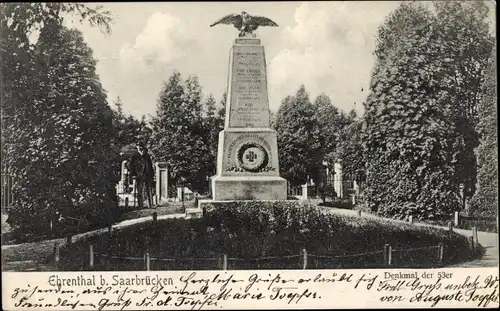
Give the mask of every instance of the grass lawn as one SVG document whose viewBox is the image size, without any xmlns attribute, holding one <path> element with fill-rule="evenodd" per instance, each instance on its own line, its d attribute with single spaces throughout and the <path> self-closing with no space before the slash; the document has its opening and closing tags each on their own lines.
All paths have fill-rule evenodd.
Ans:
<svg viewBox="0 0 500 311">
<path fill-rule="evenodd" d="M 95 256 L 94 270 L 144 270 L 144 253 L 151 255 L 151 270 L 210 269 L 220 268 L 221 254 L 228 254 L 228 269 L 299 269 L 302 264 L 301 250 L 306 248 L 308 255 L 308 268 L 384 268 L 384 244 L 390 244 L 392 248 L 393 267 L 436 267 L 453 264 L 472 259 L 478 255 L 471 252 L 466 237 L 440 229 L 362 218 L 319 214 L 317 210 L 283 206 L 251 207 L 243 211 L 233 206 L 217 209 L 202 219 L 170 219 L 133 225 L 119 230 L 111 237 L 107 235 L 90 237 L 79 241 L 61 250 L 62 270 L 88 270 L 89 244 L 93 245 Z M 439 254 L 437 246 L 440 242 L 444 245 L 443 263 L 438 262 Z"/>
</svg>

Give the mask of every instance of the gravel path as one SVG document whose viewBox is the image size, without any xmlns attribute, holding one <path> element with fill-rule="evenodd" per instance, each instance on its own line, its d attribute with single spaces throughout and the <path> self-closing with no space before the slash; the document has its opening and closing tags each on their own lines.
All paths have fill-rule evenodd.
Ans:
<svg viewBox="0 0 500 311">
<path fill-rule="evenodd" d="M 50 257 L 53 252 L 55 242 L 59 242 L 59 245 L 62 246 L 66 244 L 66 238 L 58 238 L 60 239 L 55 239 L 36 242 L 2 246 L 2 271 L 46 271 L 52 269 L 50 265 L 45 260 Z M 113 229 L 118 229 L 139 223 L 147 222 L 152 220 L 152 216 L 126 220 L 119 222 L 113 225 Z M 106 233 L 109 229 L 105 228 L 106 229 L 99 229 L 79 234 L 73 236 L 73 242 L 89 236 L 97 235 Z M 185 213 L 180 214 L 159 215 L 157 219 L 160 220 L 164 219 L 185 218 Z"/>
<path fill-rule="evenodd" d="M 478 241 L 485 249 L 485 253 L 482 258 L 475 260 L 454 265 L 449 267 L 499 267 L 499 235 L 496 233 L 478 231 Z M 354 210 L 341 209 L 337 208 L 325 208 L 323 212 L 330 214 L 335 214 L 354 217 L 359 217 L 358 211 Z M 388 219 L 367 213 L 363 212 L 361 217 L 403 223 L 408 223 L 404 221 Z M 448 230 L 448 227 L 427 224 L 415 222 L 414 225 L 418 226 L 440 228 L 438 229 Z M 469 230 L 453 228 L 454 232 L 466 236 L 472 236 L 472 231 Z"/>
</svg>

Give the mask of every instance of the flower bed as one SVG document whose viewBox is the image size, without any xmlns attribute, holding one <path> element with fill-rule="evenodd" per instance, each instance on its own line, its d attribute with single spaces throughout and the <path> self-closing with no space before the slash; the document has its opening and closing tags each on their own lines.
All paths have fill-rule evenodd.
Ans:
<svg viewBox="0 0 500 311">
<path fill-rule="evenodd" d="M 139 224 L 118 230 L 111 236 L 97 236 L 82 240 L 61 251 L 61 268 L 67 270 L 88 270 L 89 244 L 93 245 L 95 256 L 94 270 L 144 270 L 143 254 L 148 253 L 151 259 L 151 269 L 219 269 L 223 254 L 227 255 L 228 269 L 300 269 L 303 262 L 301 255 L 304 248 L 309 255 L 309 268 L 385 268 L 383 249 L 389 243 L 394 251 L 392 267 L 436 267 L 468 260 L 473 258 L 467 239 L 460 235 L 443 230 L 362 218 L 322 214 L 316 209 L 298 201 L 270 201 L 266 202 L 229 202 L 208 208 L 205 217 L 201 219 L 186 219 L 164 220 Z M 438 259 L 440 242 L 445 246 L 441 263 Z"/>
</svg>

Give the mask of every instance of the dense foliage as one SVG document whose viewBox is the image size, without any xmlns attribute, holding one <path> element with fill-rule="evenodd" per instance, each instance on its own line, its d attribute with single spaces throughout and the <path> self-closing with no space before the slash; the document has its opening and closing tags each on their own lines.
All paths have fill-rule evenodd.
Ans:
<svg viewBox="0 0 500 311">
<path fill-rule="evenodd" d="M 365 181 L 365 167 L 362 136 L 363 132 L 363 120 L 357 120 L 340 130 L 339 137 L 339 141 L 334 151 L 327 155 L 328 163 L 341 162 L 343 174 L 344 178 L 357 181 L 359 184 Z"/>
<path fill-rule="evenodd" d="M 445 60 L 442 64 L 445 73 L 448 77 L 446 81 L 449 89 L 448 99 L 452 103 L 452 120 L 455 126 L 453 140 L 455 150 L 459 150 L 453 163 L 455 173 L 452 182 L 464 184 L 464 195 L 469 198 L 474 194 L 477 180 L 477 162 L 474 150 L 479 144 L 479 137 L 477 129 L 479 118 L 478 112 L 481 95 L 481 87 L 484 81 L 484 73 L 494 41 L 489 32 L 488 15 L 488 8 L 483 1 L 466 2 L 452 1 L 434 2 L 434 7 L 436 11 L 436 19 L 434 25 L 440 45 L 439 55 Z"/>
<path fill-rule="evenodd" d="M 128 146 L 137 144 L 139 142 L 146 144 L 149 142 L 152 131 L 149 127 L 147 123 L 144 114 L 140 120 L 136 118 L 132 115 L 126 115 L 123 111 L 123 104 L 119 96 L 117 98 L 114 104 L 116 106 L 116 110 L 114 112 L 114 125 L 117 129 L 116 142 L 122 149 Z"/>
<path fill-rule="evenodd" d="M 280 171 L 280 175 L 286 179 L 293 185 L 300 185 L 305 183 L 310 178 L 316 177 L 319 167 L 321 167 L 322 159 L 320 136 L 320 130 L 314 107 L 309 100 L 309 96 L 304 86 L 301 86 L 294 96 L 289 96 L 284 99 L 277 113 L 276 120 L 274 125 L 277 132 L 277 139 L 279 155 Z"/>
<path fill-rule="evenodd" d="M 298 201 L 287 202 L 237 202 L 218 204 L 216 208 L 208 210 L 205 219 L 187 219 L 152 222 L 137 225 L 122 229 L 113 236 L 98 236 L 78 242 L 70 249 L 61 253 L 65 269 L 85 269 L 87 256 L 81 256 L 88 251 L 88 244 L 92 243 L 96 252 L 100 254 L 124 257 L 134 256 L 140 259 L 145 252 L 149 252 L 151 259 L 151 269 L 221 269 L 218 260 L 225 253 L 229 258 L 229 269 L 247 269 L 270 268 L 276 269 L 295 268 L 302 268 L 302 250 L 306 249 L 308 256 L 308 268 L 358 268 L 365 267 L 380 268 L 384 267 L 382 250 L 387 243 L 397 250 L 419 247 L 435 246 L 444 243 L 444 264 L 450 264 L 469 259 L 472 255 L 470 251 L 466 237 L 439 229 L 416 227 L 409 224 L 400 224 L 363 218 L 321 214 L 316 208 L 309 207 Z M 393 252 L 394 267 L 439 267 L 436 247 L 413 252 Z M 106 270 L 144 270 L 143 260 L 114 260 L 97 255 L 95 269 Z M 153 258 L 175 258 L 175 261 L 160 261 Z M 360 253 L 369 253 L 362 256 L 347 256 Z M 260 257 L 272 257 L 266 260 L 255 260 Z M 340 258 L 320 258 L 319 256 L 342 257 Z"/>
<path fill-rule="evenodd" d="M 377 60 L 373 74 L 368 98 L 365 104 L 365 122 L 366 128 L 363 132 L 364 152 L 366 156 L 367 172 L 365 198 L 370 208 L 386 216 L 402 218 L 410 214 L 422 218 L 431 218 L 441 213 L 448 213 L 462 208 L 459 184 L 465 184 L 465 195 L 470 195 L 474 191 L 475 175 L 475 159 L 472 151 L 478 142 L 474 130 L 474 114 L 478 93 L 467 85 L 479 85 L 482 80 L 482 70 L 491 45 L 484 21 L 483 7 L 455 2 L 437 5 L 434 13 L 422 5 L 414 3 L 403 3 L 388 18 L 380 29 L 375 53 Z M 469 26 L 457 27 L 455 20 Z"/>
<path fill-rule="evenodd" d="M 218 132 L 222 129 L 222 123 L 219 116 L 221 112 L 217 110 L 214 97 L 210 97 L 203 103 L 201 95 L 201 89 L 196 76 L 192 76 L 183 82 L 180 73 L 174 72 L 166 83 L 160 93 L 157 105 L 157 111 L 151 122 L 153 132 L 151 139 L 151 150 L 156 161 L 163 161 L 168 164 L 171 184 L 176 185 L 183 184 L 196 192 L 203 193 L 208 191 L 209 177 L 215 172 L 216 146 Z"/>
<path fill-rule="evenodd" d="M 50 222 L 55 227 L 62 224 L 70 228 L 77 226 L 72 219 L 81 219 L 88 222 L 95 222 L 108 216 L 116 205 L 116 194 L 114 190 L 117 175 L 113 165 L 118 153 L 114 140 L 115 132 L 112 121 L 113 115 L 97 75 L 91 49 L 86 45 L 79 31 L 66 29 L 62 26 L 63 14 L 75 12 L 92 23 L 108 28 L 108 12 L 100 12 L 84 5 L 52 3 L 44 4 L 10 4 L 1 4 L 2 87 L 1 91 L 2 115 L 2 170 L 13 176 L 13 209 L 8 218 L 13 228 L 28 235 L 42 235 L 50 231 Z M 30 42 L 28 38 L 30 32 L 37 29 L 41 32 L 36 42 Z"/>
<path fill-rule="evenodd" d="M 493 216 L 498 216 L 498 143 L 497 98 L 497 74 L 496 47 L 490 58 L 490 62 L 486 72 L 486 80 L 483 86 L 483 94 L 479 108 L 479 132 L 481 136 L 481 143 L 477 151 L 479 168 L 478 177 L 478 189 L 471 203 L 471 210 L 474 215 Z"/>
</svg>

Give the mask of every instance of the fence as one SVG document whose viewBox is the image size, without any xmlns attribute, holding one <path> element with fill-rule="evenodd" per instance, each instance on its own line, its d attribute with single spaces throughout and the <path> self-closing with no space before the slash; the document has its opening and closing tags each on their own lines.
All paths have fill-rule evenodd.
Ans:
<svg viewBox="0 0 500 311">
<path fill-rule="evenodd" d="M 251 258 L 242 258 L 232 257 L 227 254 L 209 258 L 159 258 L 146 251 L 141 257 L 125 256 L 118 256 L 103 252 L 96 252 L 93 244 L 87 245 L 86 260 L 82 264 L 80 256 L 79 266 L 83 264 L 87 270 L 148 270 L 239 270 L 262 269 L 321 269 L 344 268 L 368 268 L 399 267 L 415 267 L 419 265 L 415 261 L 415 253 L 419 254 L 418 259 L 425 258 L 427 267 L 439 267 L 444 265 L 445 246 L 441 243 L 436 245 L 402 249 L 395 249 L 389 244 L 385 244 L 382 249 L 378 250 L 354 254 L 345 254 L 334 256 L 309 253 L 304 248 L 300 253 L 282 256 L 274 256 Z M 60 267 L 59 262 L 62 257 L 59 248 L 59 242 L 55 243 L 54 250 L 55 267 Z M 72 254 L 69 250 L 67 261 L 75 263 L 71 255 L 77 257 L 83 254 Z"/>
<path fill-rule="evenodd" d="M 481 231 L 494 232 L 498 232 L 498 216 L 472 216 L 464 215 L 457 211 L 449 214 L 441 214 L 437 215 L 431 220 L 423 221 L 423 222 L 431 224 L 452 226 L 461 229 L 472 230 L 474 227 Z M 408 221 L 413 222 L 412 215 L 407 218 Z"/>
<path fill-rule="evenodd" d="M 302 196 L 302 186 L 293 186 L 289 184 L 288 186 L 288 190 L 287 192 L 288 196 Z"/>
<path fill-rule="evenodd" d="M 383 249 L 354 254 L 330 255 L 308 253 L 305 248 L 298 254 L 293 254 L 282 256 L 272 256 L 252 258 L 244 258 L 230 257 L 226 254 L 209 258 L 164 258 L 152 256 L 147 250 L 142 257 L 122 256 L 114 255 L 109 253 L 95 252 L 92 244 L 88 245 L 88 249 L 85 253 L 88 259 L 82 262 L 82 251 L 75 256 L 70 249 L 67 254 L 74 260 L 73 264 L 77 264 L 79 269 L 83 268 L 91 270 L 98 266 L 100 270 L 186 270 L 215 270 L 220 269 L 224 270 L 253 269 L 321 269 L 344 268 L 377 268 L 394 266 L 400 268 L 414 268 L 423 266 L 430 267 L 442 266 L 445 262 L 446 256 L 444 244 L 440 243 L 436 245 L 394 249 L 390 244 L 385 244 Z M 469 240 L 470 251 L 473 255 L 479 242 L 477 228 L 473 226 Z M 59 242 L 55 241 L 53 256 L 56 268 L 59 267 L 61 258 Z M 448 232 L 453 233 L 453 222 L 448 222 Z M 113 235 L 113 225 L 108 225 L 108 235 Z M 68 236 L 66 242 L 67 246 L 72 244 L 72 237 Z M 156 212 L 151 216 L 155 222 L 158 216 Z M 408 222 L 413 222 L 411 215 Z M 361 216 L 361 211 L 358 211 L 358 216 Z M 73 260 L 65 260 L 71 263 Z"/>
</svg>

